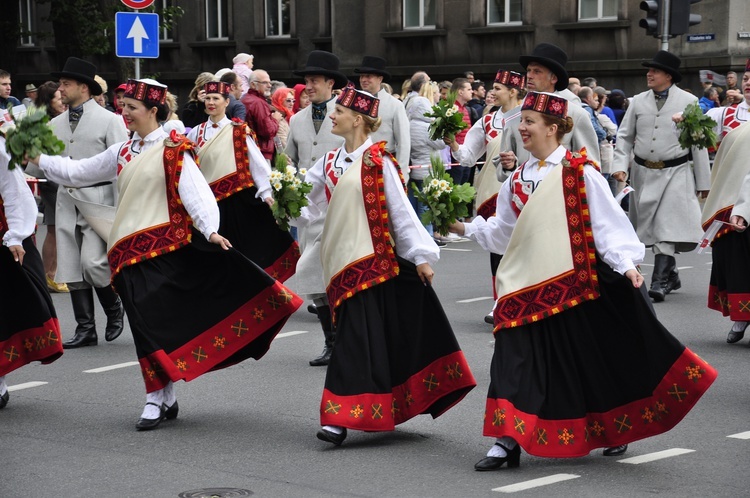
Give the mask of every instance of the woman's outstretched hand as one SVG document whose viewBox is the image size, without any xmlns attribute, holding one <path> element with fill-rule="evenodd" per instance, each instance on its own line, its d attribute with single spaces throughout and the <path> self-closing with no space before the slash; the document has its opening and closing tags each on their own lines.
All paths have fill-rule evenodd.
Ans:
<svg viewBox="0 0 750 498">
<path fill-rule="evenodd" d="M 222 249 L 227 250 L 233 246 L 229 241 L 229 240 L 218 234 L 219 233 L 213 232 L 209 238 L 209 242 L 220 246 Z"/>
<path fill-rule="evenodd" d="M 625 276 L 630 280 L 632 284 L 635 288 L 639 288 L 643 284 L 644 280 L 643 276 L 635 269 L 631 269 L 625 272 Z"/>
<path fill-rule="evenodd" d="M 422 282 L 426 285 L 431 285 L 434 275 L 434 271 L 428 263 L 422 263 L 424 264 L 417 265 L 416 269 L 419 277 Z"/>
</svg>

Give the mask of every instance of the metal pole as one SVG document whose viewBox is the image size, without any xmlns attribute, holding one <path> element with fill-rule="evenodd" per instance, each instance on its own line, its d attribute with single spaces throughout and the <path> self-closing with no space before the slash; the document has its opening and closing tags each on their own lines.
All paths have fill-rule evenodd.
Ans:
<svg viewBox="0 0 750 498">
<path fill-rule="evenodd" d="M 140 79 L 140 60 L 139 58 L 135 58 L 135 79 L 138 80 Z"/>
<path fill-rule="evenodd" d="M 662 0 L 662 17 L 661 46 L 661 50 L 668 51 L 669 47 L 669 34 L 670 10 L 670 6 L 671 0 Z"/>
</svg>

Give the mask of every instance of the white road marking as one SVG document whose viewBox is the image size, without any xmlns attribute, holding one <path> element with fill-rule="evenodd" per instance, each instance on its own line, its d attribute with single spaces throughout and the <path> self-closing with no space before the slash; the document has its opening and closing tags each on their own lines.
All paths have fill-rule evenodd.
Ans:
<svg viewBox="0 0 750 498">
<path fill-rule="evenodd" d="M 641 263 L 638 265 L 643 266 L 648 266 L 653 267 L 654 265 L 655 264 Z"/>
<path fill-rule="evenodd" d="M 651 453 L 629 458 L 618 460 L 619 463 L 640 464 L 681 455 L 693 452 L 696 450 L 677 448 Z"/>
<path fill-rule="evenodd" d="M 129 367 L 139 365 L 139 362 L 135 361 L 117 364 L 108 366 L 91 369 L 83 371 L 83 373 L 99 373 L 117 369 Z"/>
<path fill-rule="evenodd" d="M 480 297 L 467 299 L 463 300 L 458 300 L 457 303 L 470 303 L 480 301 L 488 300 L 492 300 L 494 298 L 490 296 L 483 296 L 485 297 Z"/>
<path fill-rule="evenodd" d="M 459 252 L 472 252 L 472 250 L 468 249 L 450 248 L 445 247 L 441 247 L 440 250 L 452 251 Z"/>
<path fill-rule="evenodd" d="M 40 386 L 48 384 L 48 382 L 32 381 L 33 382 L 28 382 L 11 386 L 8 386 L 8 391 L 14 391 L 26 389 Z"/>
<path fill-rule="evenodd" d="M 693 266 L 684 266 L 682 267 L 677 267 L 677 271 L 678 270 L 693 269 Z"/>
<path fill-rule="evenodd" d="M 301 330 L 297 331 L 290 331 L 285 333 L 281 333 L 276 336 L 277 338 L 281 338 L 286 337 L 298 335 L 308 333 L 309 331 L 304 330 Z"/>
<path fill-rule="evenodd" d="M 581 477 L 578 475 L 562 473 L 522 482 L 492 489 L 492 491 L 504 493 L 512 493 L 565 481 Z"/>
<path fill-rule="evenodd" d="M 729 438 L 733 438 L 746 440 L 750 440 L 750 431 L 746 431 L 748 432 L 744 432 L 731 435 L 727 436 Z"/>
</svg>

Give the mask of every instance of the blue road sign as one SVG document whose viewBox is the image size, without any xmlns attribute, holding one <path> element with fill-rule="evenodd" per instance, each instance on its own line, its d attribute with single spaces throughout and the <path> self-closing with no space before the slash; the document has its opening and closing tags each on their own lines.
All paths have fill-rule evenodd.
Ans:
<svg viewBox="0 0 750 498">
<path fill-rule="evenodd" d="M 123 58 L 159 58 L 159 14 L 151 13 L 125 12 L 116 12 L 115 17 L 116 45 L 116 56 Z"/>
</svg>

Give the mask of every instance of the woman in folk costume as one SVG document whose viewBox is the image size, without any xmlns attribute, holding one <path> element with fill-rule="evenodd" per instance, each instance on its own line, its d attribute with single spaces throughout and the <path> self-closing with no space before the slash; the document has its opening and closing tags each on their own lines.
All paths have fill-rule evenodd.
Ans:
<svg viewBox="0 0 750 498">
<path fill-rule="evenodd" d="M 43 263 L 33 240 L 37 216 L 37 206 L 20 167 L 9 170 L 9 157 L 4 136 L 0 133 L 0 240 L 0 273 L 2 280 L 0 287 L 0 364 L 0 410 L 8 404 L 9 396 L 5 378 L 7 374 L 33 361 L 39 361 L 44 364 L 52 363 L 63 354 L 61 335 L 58 320 L 47 287 Z"/>
<path fill-rule="evenodd" d="M 526 93 L 525 87 L 526 81 L 525 76 L 514 71 L 498 70 L 493 85 L 493 90 L 497 104 L 501 106 L 500 110 L 486 115 L 475 123 L 466 135 L 464 143 L 459 145 L 454 139 L 447 141 L 455 158 L 465 166 L 472 166 L 481 156 L 486 154 L 485 164 L 475 178 L 477 215 L 487 219 L 495 214 L 497 192 L 509 173 L 503 169 L 497 170 L 496 166 L 501 148 L 503 130 L 506 119 L 514 119 L 520 112 L 520 105 Z M 493 296 L 497 299 L 494 282 L 501 255 L 490 252 Z M 485 318 L 486 323 L 495 324 L 491 311 Z"/>
<path fill-rule="evenodd" d="M 108 256 L 113 275 L 113 285 L 124 302 L 147 390 L 147 403 L 135 427 L 140 430 L 156 428 L 162 420 L 177 417 L 178 408 L 172 383 L 178 380 L 192 380 L 207 372 L 229 366 L 251 357 L 260 359 L 287 319 L 302 304 L 299 298 L 234 249 L 227 239 L 218 234 L 219 212 L 213 193 L 194 162 L 191 142 L 175 133 L 168 136 L 158 124 L 166 115 L 166 87 L 153 80 L 128 80 L 123 116 L 133 134 L 132 139 L 112 146 L 102 153 L 84 160 L 45 156 L 33 159 L 50 178 L 65 185 L 84 185 L 92 182 L 118 180 L 119 200 L 114 222 L 108 240 Z"/>
<path fill-rule="evenodd" d="M 715 221 L 723 222 L 712 243 L 712 265 L 708 297 L 708 307 L 730 317 L 733 323 L 726 339 L 728 343 L 736 343 L 742 339 L 750 321 L 750 239 L 750 233 L 746 230 L 747 222 L 750 218 L 750 160 L 750 125 L 744 124 L 726 134 L 719 148 L 711 174 L 711 189 L 703 209 L 702 224 L 706 231 Z"/>
<path fill-rule="evenodd" d="M 486 456 L 474 466 L 477 471 L 519 466 L 520 446 L 532 455 L 550 457 L 578 457 L 604 446 L 606 455 L 623 454 L 628 443 L 670 430 L 684 417 L 716 378 L 716 371 L 677 340 L 658 321 L 642 291 L 643 278 L 634 265 L 644 257 L 645 248 L 611 194 L 607 182 L 584 153 L 571 153 L 559 144 L 574 124 L 567 114 L 568 101 L 554 94 L 532 92 L 525 97 L 519 131 L 530 157 L 499 190 L 496 215 L 486 220 L 478 217 L 470 224 L 457 223 L 451 228 L 476 240 L 486 249 L 504 255 L 497 272 L 498 300 L 495 307 L 495 349 L 490 372 L 491 381 L 485 410 L 484 435 L 498 438 Z"/>
<path fill-rule="evenodd" d="M 305 178 L 314 185 L 302 217 L 308 222 L 325 215 L 320 253 L 328 298 L 334 317 L 337 335 L 328 369 L 320 408 L 322 429 L 316 434 L 319 439 L 338 445 L 346 438 L 347 428 L 368 431 L 393 431 L 396 425 L 424 412 L 437 417 L 463 398 L 476 384 L 431 284 L 433 273 L 431 266 L 439 259 L 439 250 L 417 217 L 406 196 L 402 177 L 384 143 L 373 144 L 370 135 L 379 125 L 378 113 L 379 99 L 367 93 L 347 87 L 338 99 L 332 117 L 333 133 L 346 139 L 344 146 L 329 153 L 316 163 Z"/>
<path fill-rule="evenodd" d="M 198 153 L 200 169 L 210 186 L 218 203 L 220 214 L 219 233 L 228 238 L 234 247 L 273 277 L 282 282 L 294 274 L 299 254 L 298 246 L 289 233 L 280 229 L 269 209 L 273 202 L 269 180 L 270 169 L 260 150 L 248 134 L 245 122 L 240 120 L 234 121 L 227 118 L 225 113 L 229 102 L 230 86 L 222 82 L 209 82 L 204 85 L 206 111 L 210 119 L 189 131 L 188 138 L 195 143 Z"/>
</svg>

